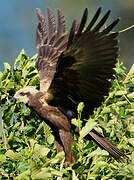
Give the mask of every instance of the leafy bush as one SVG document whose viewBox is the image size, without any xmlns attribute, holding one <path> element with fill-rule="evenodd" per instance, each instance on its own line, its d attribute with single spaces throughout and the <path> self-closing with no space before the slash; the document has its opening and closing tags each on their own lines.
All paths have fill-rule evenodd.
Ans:
<svg viewBox="0 0 134 180">
<path fill-rule="evenodd" d="M 19 89 L 26 86 L 33 86 L 39 89 L 39 77 L 35 65 L 36 55 L 31 58 L 27 57 L 23 49 L 22 51 L 15 61 L 13 71 L 8 63 L 4 63 L 4 72 L 0 72 L 0 130 L 0 177 L 2 179 L 15 179 L 19 180 L 40 179 L 63 179 L 134 179 L 134 151 L 133 153 L 134 145 L 134 64 L 127 75 L 125 75 L 125 68 L 119 60 L 116 67 L 116 76 L 109 94 L 102 106 L 95 110 L 94 113 L 84 127 L 80 127 L 81 118 L 81 113 L 83 106 L 82 102 L 78 105 L 78 118 L 71 120 L 73 124 L 77 125 L 81 128 L 80 137 L 74 135 L 75 141 L 72 145 L 73 150 L 76 161 L 76 163 L 72 165 L 68 164 L 64 165 L 64 152 L 57 154 L 51 129 L 42 121 L 36 113 L 21 103 L 14 104 L 13 97 L 14 93 Z M 92 141 L 88 141 L 83 138 L 93 127 L 129 156 L 129 160 L 125 159 L 123 163 L 120 163 L 113 159 L 106 151 L 101 149 Z"/>
</svg>

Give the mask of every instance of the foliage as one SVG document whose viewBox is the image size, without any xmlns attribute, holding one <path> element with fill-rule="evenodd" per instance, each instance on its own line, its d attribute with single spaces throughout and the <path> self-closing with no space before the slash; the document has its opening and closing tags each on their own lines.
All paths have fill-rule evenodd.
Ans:
<svg viewBox="0 0 134 180">
<path fill-rule="evenodd" d="M 81 114 L 83 107 L 82 102 L 78 107 L 78 118 L 72 120 L 72 123 L 79 127 L 80 131 L 80 137 L 74 135 L 76 142 L 72 144 L 74 154 L 76 162 L 74 165 L 64 164 L 64 153 L 57 154 L 54 143 L 54 138 L 49 127 L 39 118 L 37 114 L 20 102 L 16 104 L 13 100 L 14 93 L 19 89 L 26 86 L 33 86 L 39 89 L 39 79 L 38 74 L 35 68 L 35 63 L 36 55 L 31 58 L 27 57 L 23 49 L 22 51 L 15 61 L 13 71 L 8 63 L 4 63 L 5 72 L 0 72 L 0 117 L 1 121 L 0 130 L 1 135 L 0 148 L 0 179 L 15 179 L 19 180 L 42 179 L 67 179 L 134 179 L 134 151 L 133 153 L 134 145 L 134 64 L 128 74 L 125 76 L 125 68 L 119 60 L 116 67 L 116 76 L 109 94 L 102 106 L 95 110 L 94 113 L 87 122 L 84 127 L 81 127 Z M 128 155 L 129 160 L 125 159 L 123 163 L 120 163 L 113 159 L 106 151 L 99 148 L 94 142 L 85 140 L 84 137 L 92 128 L 96 129 L 119 148 Z"/>
</svg>

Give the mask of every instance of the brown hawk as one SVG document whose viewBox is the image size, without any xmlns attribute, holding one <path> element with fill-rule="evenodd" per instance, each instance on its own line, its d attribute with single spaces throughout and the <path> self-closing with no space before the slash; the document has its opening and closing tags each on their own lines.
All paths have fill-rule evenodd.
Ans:
<svg viewBox="0 0 134 180">
<path fill-rule="evenodd" d="M 25 88 L 20 90 L 15 94 L 15 98 L 33 108 L 46 123 L 52 128 L 55 138 L 57 150 L 58 152 L 64 150 L 65 152 L 66 160 L 73 163 L 74 159 L 71 147 L 71 143 L 73 142 L 72 129 L 75 133 L 79 133 L 78 128 L 74 129 L 69 120 L 76 115 L 77 106 L 80 102 L 84 102 L 85 106 L 82 115 L 83 118 L 88 118 L 93 112 L 94 108 L 98 107 L 104 101 L 104 96 L 108 95 L 111 82 L 109 79 L 114 79 L 115 70 L 113 69 L 117 61 L 118 53 L 118 42 L 116 38 L 118 36 L 118 32 L 110 32 L 120 20 L 117 19 L 105 28 L 101 29 L 105 23 L 109 16 L 111 11 L 108 11 L 98 23 L 96 23 L 101 13 L 101 8 L 99 8 L 90 22 L 85 28 L 87 22 L 88 14 L 87 8 L 85 9 L 80 23 L 74 20 L 69 33 L 66 33 L 65 26 L 65 20 L 61 10 L 57 10 L 57 25 L 52 11 L 48 7 L 47 12 L 47 26 L 40 9 L 37 9 L 38 24 L 36 34 L 36 45 L 38 53 L 38 57 L 36 62 L 36 66 L 40 76 L 40 91 L 33 88 Z M 121 162 L 121 156 L 126 156 L 120 150 L 108 141 L 97 132 L 95 130 L 91 130 L 88 135 L 89 139 L 92 139 L 111 154 L 115 158 Z"/>
</svg>

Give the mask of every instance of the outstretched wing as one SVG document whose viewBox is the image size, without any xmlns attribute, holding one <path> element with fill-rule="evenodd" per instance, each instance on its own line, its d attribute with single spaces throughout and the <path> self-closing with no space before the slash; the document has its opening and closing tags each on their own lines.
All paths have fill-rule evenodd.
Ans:
<svg viewBox="0 0 134 180">
<path fill-rule="evenodd" d="M 52 81 L 55 73 L 56 71 L 56 66 L 58 59 L 60 55 L 66 48 L 68 40 L 68 35 L 65 34 L 65 20 L 63 15 L 61 12 L 61 10 L 57 10 L 57 27 L 56 29 L 56 24 L 54 16 L 51 10 L 48 7 L 47 12 L 47 18 L 48 22 L 46 26 L 45 20 L 40 10 L 41 9 L 37 9 L 38 24 L 36 34 L 36 46 L 38 53 L 38 57 L 36 62 L 36 66 L 38 70 L 40 77 L 40 90 L 43 92 L 47 92 L 48 88 L 49 88 Z"/>
<path fill-rule="evenodd" d="M 87 108 L 92 112 L 94 108 L 100 105 L 104 99 L 104 96 L 108 95 L 109 89 L 111 86 L 111 81 L 108 79 L 112 79 L 115 72 L 113 69 L 117 61 L 118 53 L 118 42 L 116 38 L 118 34 L 117 32 L 111 33 L 110 32 L 116 25 L 118 23 L 119 19 L 116 20 L 111 24 L 105 28 L 101 32 L 100 30 L 105 23 L 108 18 L 110 14 L 110 11 L 108 11 L 96 26 L 95 24 L 101 12 L 101 8 L 99 8 L 93 18 L 85 30 L 85 25 L 87 20 L 88 12 L 87 8 L 85 10 L 81 22 L 78 29 L 76 34 L 76 22 L 74 21 L 71 28 L 68 42 L 67 49 L 63 52 L 59 58 L 55 75 L 50 87 L 48 91 L 52 91 L 54 95 L 54 99 L 50 103 L 54 105 L 61 106 L 72 109 L 80 102 L 84 102 Z"/>
</svg>

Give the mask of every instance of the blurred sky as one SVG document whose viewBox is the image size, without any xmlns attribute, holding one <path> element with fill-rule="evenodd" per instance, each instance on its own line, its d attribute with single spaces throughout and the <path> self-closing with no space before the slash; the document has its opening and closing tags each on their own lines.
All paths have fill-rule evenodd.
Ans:
<svg viewBox="0 0 134 180">
<path fill-rule="evenodd" d="M 36 53 L 35 44 L 35 33 L 37 21 L 35 9 L 37 7 L 41 9 L 45 16 L 45 11 L 47 7 L 52 8 L 55 14 L 57 8 L 61 8 L 64 13 L 66 19 L 67 25 L 67 30 L 72 22 L 73 18 L 79 20 L 85 7 L 89 8 L 89 17 L 92 17 L 99 6 L 103 6 L 103 14 L 109 9 L 113 10 L 112 11 L 111 15 L 108 22 L 109 23 L 116 18 L 119 17 L 121 18 L 120 24 L 117 26 L 116 30 L 120 30 L 125 28 L 134 24 L 134 1 L 130 0 L 124 1 L 126 0 L 37 0 L 7 0 L 1 0 L 0 11 L 0 66 L 0 70 L 3 70 L 3 62 L 8 62 L 13 65 L 14 60 L 21 50 L 23 48 L 24 48 L 28 56 L 32 56 Z M 121 33 L 119 37 L 120 43 L 120 58 L 124 61 L 126 66 L 129 68 L 134 61 L 134 28 L 126 32 Z"/>
</svg>

